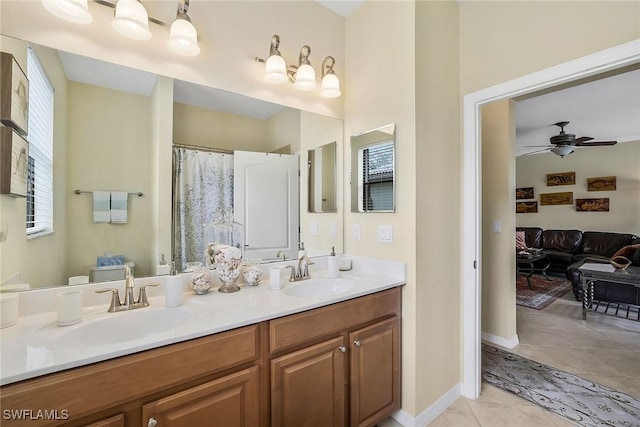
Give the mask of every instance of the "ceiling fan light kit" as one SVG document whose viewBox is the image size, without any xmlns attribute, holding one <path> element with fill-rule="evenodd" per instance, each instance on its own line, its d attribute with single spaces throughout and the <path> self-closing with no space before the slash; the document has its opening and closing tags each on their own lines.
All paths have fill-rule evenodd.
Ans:
<svg viewBox="0 0 640 427">
<path fill-rule="evenodd" d="M 563 157 L 574 152 L 576 147 L 605 146 L 609 146 L 617 144 L 617 141 L 591 141 L 595 138 L 585 136 L 576 138 L 575 134 L 565 132 L 564 128 L 569 124 L 569 121 L 564 121 L 553 124 L 556 126 L 560 127 L 560 133 L 550 138 L 551 145 L 541 146 L 526 146 L 529 147 L 546 147 L 540 150 L 527 154 L 532 154 L 544 151 L 549 151 L 561 157 Z"/>
</svg>

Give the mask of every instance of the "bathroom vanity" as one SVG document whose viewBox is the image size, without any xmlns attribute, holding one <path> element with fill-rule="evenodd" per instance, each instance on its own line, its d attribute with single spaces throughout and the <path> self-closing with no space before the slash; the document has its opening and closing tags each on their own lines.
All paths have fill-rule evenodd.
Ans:
<svg viewBox="0 0 640 427">
<path fill-rule="evenodd" d="M 303 282 L 287 285 L 283 291 L 270 291 L 266 285 L 244 288 L 233 296 L 245 300 L 245 306 L 255 304 L 263 310 L 244 310 L 242 306 L 235 306 L 237 316 L 219 330 L 209 325 L 194 338 L 183 340 L 187 329 L 175 333 L 174 343 L 160 340 L 161 346 L 117 357 L 112 345 L 105 360 L 89 363 L 93 356 L 88 353 L 79 356 L 75 367 L 67 368 L 70 362 L 61 363 L 49 373 L 14 372 L 13 376 L 3 376 L 0 401 L 3 411 L 2 426 L 24 425 L 35 426 L 56 425 L 104 427 L 127 426 L 297 426 L 301 425 L 372 426 L 400 408 L 400 342 L 401 286 L 405 280 L 378 276 L 354 278 L 351 289 L 332 295 L 302 297 L 290 291 Z M 228 295 L 216 293 L 202 297 L 199 302 L 208 300 L 200 319 L 207 320 L 205 311 L 232 303 Z M 28 420 L 17 420 L 17 413 L 6 411 L 18 410 Z M 315 285 L 329 282 L 311 280 L 305 282 Z M 10 343 L 3 336 L 3 346 Z M 131 313 L 108 313 L 113 316 Z M 93 324 L 85 317 L 82 323 Z M 351 278 L 341 278 L 343 284 Z M 231 317 L 229 310 L 223 318 Z M 50 411 L 46 415 L 36 411 Z"/>
</svg>

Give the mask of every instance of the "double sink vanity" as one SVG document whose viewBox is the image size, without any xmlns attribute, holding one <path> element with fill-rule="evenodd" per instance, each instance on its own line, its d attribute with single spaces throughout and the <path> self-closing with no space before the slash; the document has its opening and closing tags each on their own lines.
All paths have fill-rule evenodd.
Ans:
<svg viewBox="0 0 640 427">
<path fill-rule="evenodd" d="M 148 289 L 150 307 L 108 314 L 107 295 L 93 292 L 105 284 L 74 286 L 83 291 L 83 321 L 71 326 L 57 327 L 54 300 L 59 287 L 21 294 L 19 323 L 2 331 L 0 405 L 3 410 L 2 425 L 137 426 L 217 425 L 224 426 L 373 425 L 400 408 L 400 341 L 401 287 L 405 282 L 404 264 L 354 257 L 353 268 L 336 279 L 326 278 L 326 257 L 317 259 L 308 280 L 287 284 L 282 290 L 272 290 L 265 280 L 255 287 L 245 286 L 237 293 L 196 295 L 189 291 L 189 274 L 182 275 L 185 293 L 181 307 L 164 307 L 164 287 L 167 276 L 136 280 L 136 287 L 158 280 L 161 286 Z M 123 288 L 123 281 L 110 283 L 114 288 Z"/>
</svg>

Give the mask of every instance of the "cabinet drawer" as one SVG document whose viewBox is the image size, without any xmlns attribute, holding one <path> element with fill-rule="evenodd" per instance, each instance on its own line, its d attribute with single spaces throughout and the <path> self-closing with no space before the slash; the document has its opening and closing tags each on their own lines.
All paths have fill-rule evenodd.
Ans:
<svg viewBox="0 0 640 427">
<path fill-rule="evenodd" d="M 208 375 L 253 361 L 258 358 L 258 324 L 246 327 L 147 351 L 65 371 L 6 386 L 1 389 L 0 405 L 5 409 L 40 408 L 67 410 L 70 422 L 83 417 L 163 390 Z M 44 420 L 36 420 L 26 423 L 15 420 L 3 421 L 3 426 L 26 424 L 33 427 L 45 424 L 56 425 Z"/>
<path fill-rule="evenodd" d="M 311 311 L 292 315 L 270 321 L 269 325 L 270 343 L 270 352 L 275 353 L 333 334 L 338 334 L 345 330 L 377 319 L 400 314 L 400 288 L 395 288 L 351 300 L 316 309 Z"/>
<path fill-rule="evenodd" d="M 142 418 L 144 426 L 153 425 L 168 427 L 195 426 L 224 427 L 251 427 L 259 425 L 260 421 L 259 404 L 259 367 L 253 367 L 189 389 L 142 406 Z"/>
</svg>

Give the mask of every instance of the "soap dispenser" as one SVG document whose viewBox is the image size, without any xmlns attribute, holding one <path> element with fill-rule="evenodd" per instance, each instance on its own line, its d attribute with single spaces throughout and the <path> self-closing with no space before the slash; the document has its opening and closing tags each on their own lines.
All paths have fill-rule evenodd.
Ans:
<svg viewBox="0 0 640 427">
<path fill-rule="evenodd" d="M 166 307 L 177 307 L 182 305 L 183 288 L 182 283 L 181 277 L 177 275 L 177 272 L 175 266 L 175 262 L 171 261 L 171 266 L 170 273 L 166 282 L 165 299 L 165 303 Z"/>
<path fill-rule="evenodd" d="M 335 250 L 334 247 L 332 247 L 330 256 L 328 258 L 328 277 L 331 278 L 338 278 L 339 276 L 338 260 L 335 254 Z"/>
</svg>

